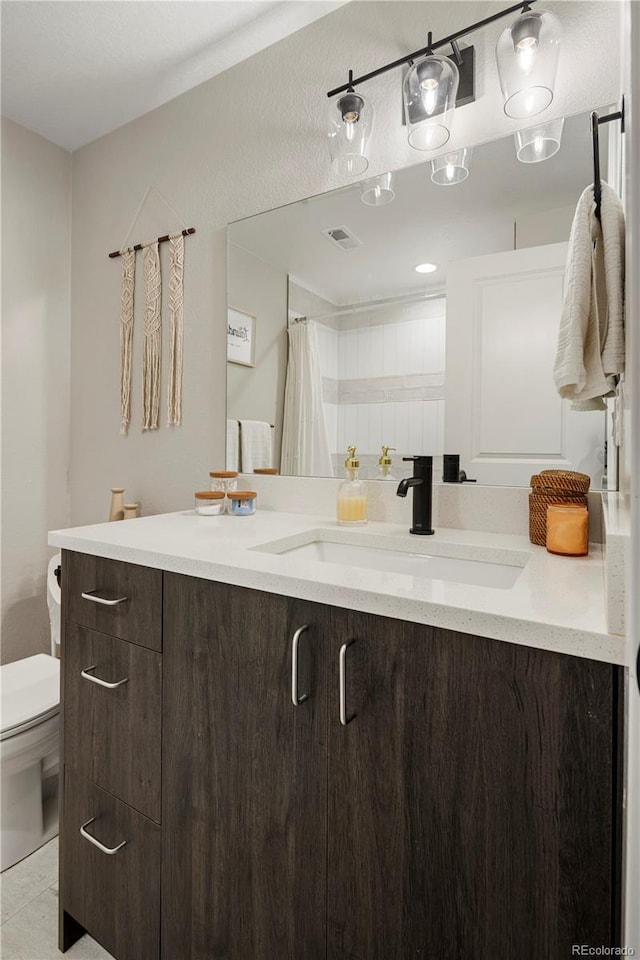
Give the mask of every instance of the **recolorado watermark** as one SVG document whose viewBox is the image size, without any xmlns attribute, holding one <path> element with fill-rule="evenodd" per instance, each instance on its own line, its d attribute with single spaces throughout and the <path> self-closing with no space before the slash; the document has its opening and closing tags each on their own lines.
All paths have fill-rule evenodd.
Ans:
<svg viewBox="0 0 640 960">
<path fill-rule="evenodd" d="M 584 944 L 580 945 L 574 944 L 572 947 L 571 955 L 581 957 L 636 957 L 636 952 L 633 947 L 625 946 L 621 947 L 593 946 Z"/>
</svg>

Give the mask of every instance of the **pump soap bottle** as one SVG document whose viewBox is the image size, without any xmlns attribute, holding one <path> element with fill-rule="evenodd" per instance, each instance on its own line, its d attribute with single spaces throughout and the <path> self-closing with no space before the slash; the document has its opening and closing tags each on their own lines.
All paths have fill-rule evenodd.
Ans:
<svg viewBox="0 0 640 960">
<path fill-rule="evenodd" d="M 367 496 L 365 484 L 358 477 L 360 462 L 355 456 L 356 446 L 348 446 L 348 456 L 345 462 L 347 479 L 339 485 L 337 500 L 337 522 L 342 525 L 363 525 L 367 523 Z"/>
<path fill-rule="evenodd" d="M 400 478 L 396 478 L 392 473 L 392 460 L 388 453 L 391 450 L 395 451 L 396 448 L 384 445 L 382 447 L 382 455 L 379 459 L 379 470 L 376 479 L 381 480 L 387 480 L 396 481 Z"/>
</svg>

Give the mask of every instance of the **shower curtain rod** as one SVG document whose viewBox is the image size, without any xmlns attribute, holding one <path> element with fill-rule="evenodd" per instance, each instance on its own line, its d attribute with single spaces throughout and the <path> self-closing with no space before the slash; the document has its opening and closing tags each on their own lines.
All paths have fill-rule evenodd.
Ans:
<svg viewBox="0 0 640 960">
<path fill-rule="evenodd" d="M 396 304 L 407 304 L 444 298 L 446 293 L 445 288 L 441 288 L 439 292 L 419 295 L 410 295 L 404 298 L 391 298 L 384 300 L 374 301 L 344 308 L 328 313 L 296 318 L 290 318 L 287 323 L 296 322 L 309 320 L 320 321 L 340 316 L 349 315 L 364 312 L 371 310 L 376 310 Z"/>
</svg>

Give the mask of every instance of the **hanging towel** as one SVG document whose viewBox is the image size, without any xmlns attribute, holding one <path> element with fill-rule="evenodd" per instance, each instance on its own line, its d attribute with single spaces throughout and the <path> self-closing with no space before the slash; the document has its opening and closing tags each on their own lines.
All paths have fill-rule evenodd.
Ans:
<svg viewBox="0 0 640 960">
<path fill-rule="evenodd" d="M 226 424 L 226 470 L 239 471 L 239 422 L 236 420 L 227 419 Z"/>
<path fill-rule="evenodd" d="M 609 185 L 602 182 L 601 222 L 596 218 L 593 185 L 584 190 L 578 202 L 571 230 L 567 260 L 565 292 L 559 330 L 558 346 L 553 375 L 559 394 L 574 401 L 574 410 L 604 409 L 603 397 L 612 396 L 615 391 L 615 376 L 624 372 L 625 352 L 624 329 L 624 213 L 619 197 Z"/>
<path fill-rule="evenodd" d="M 270 468 L 272 464 L 272 431 L 269 423 L 262 421 L 240 420 L 240 429 L 241 468 L 243 473 L 251 473 L 257 468 Z"/>
</svg>

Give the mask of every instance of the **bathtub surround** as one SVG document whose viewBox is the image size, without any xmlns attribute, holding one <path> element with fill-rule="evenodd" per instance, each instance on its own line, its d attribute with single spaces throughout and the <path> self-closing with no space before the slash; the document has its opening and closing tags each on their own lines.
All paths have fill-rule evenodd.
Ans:
<svg viewBox="0 0 640 960">
<path fill-rule="evenodd" d="M 69 422 L 70 312 L 70 239 L 71 157 L 67 152 L 7 119 L 2 119 L 2 589 L 1 624 L 3 663 L 49 651 L 49 625 L 46 600 L 46 569 L 51 552 L 46 545 L 46 529 L 69 523 L 68 488 L 70 427 Z M 117 383 L 117 346 L 112 380 Z M 89 448 L 96 450 L 94 428 Z"/>
</svg>

